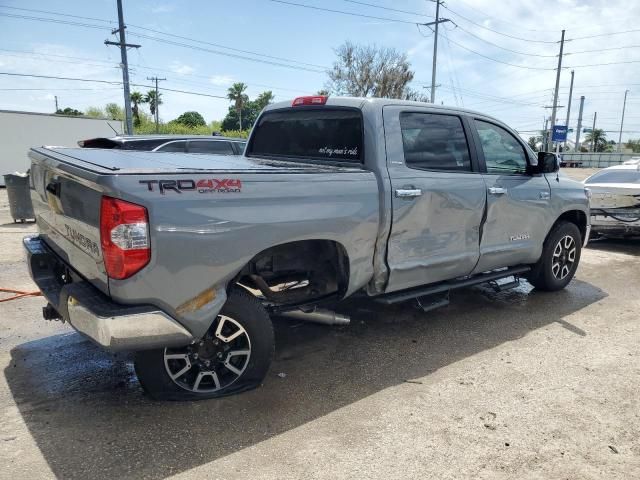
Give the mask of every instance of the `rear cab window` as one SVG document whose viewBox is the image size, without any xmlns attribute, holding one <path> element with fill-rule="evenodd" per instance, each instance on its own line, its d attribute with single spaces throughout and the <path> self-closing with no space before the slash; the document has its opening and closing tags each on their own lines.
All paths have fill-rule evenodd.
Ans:
<svg viewBox="0 0 640 480">
<path fill-rule="evenodd" d="M 246 152 L 246 156 L 280 157 L 284 159 L 324 161 L 334 163 L 363 163 L 363 137 L 362 116 L 360 110 L 349 108 L 315 107 L 294 107 L 296 108 L 269 111 L 263 114 L 256 125 Z"/>
<path fill-rule="evenodd" d="M 457 116 L 445 114 L 402 112 L 400 116 L 400 122 L 405 163 L 410 168 L 425 170 L 471 172 L 470 152 L 461 119 Z"/>
</svg>

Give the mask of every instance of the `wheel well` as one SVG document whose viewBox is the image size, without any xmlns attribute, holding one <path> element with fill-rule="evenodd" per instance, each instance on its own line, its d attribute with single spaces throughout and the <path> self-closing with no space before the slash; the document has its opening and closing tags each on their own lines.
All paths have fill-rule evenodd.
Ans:
<svg viewBox="0 0 640 480">
<path fill-rule="evenodd" d="M 579 210 L 573 210 L 562 213 L 558 218 L 554 224 L 552 228 L 556 226 L 559 222 L 564 221 L 576 224 L 575 225 L 579 228 L 583 241 L 586 235 L 587 223 L 587 217 L 585 213 Z"/>
<path fill-rule="evenodd" d="M 343 296 L 347 289 L 349 276 L 349 260 L 345 249 L 340 243 L 329 240 L 304 240 L 285 243 L 271 247 L 255 255 L 236 277 L 235 282 L 254 290 L 259 290 L 267 301 L 277 305 L 290 304 L 305 304 L 330 296 Z"/>
</svg>

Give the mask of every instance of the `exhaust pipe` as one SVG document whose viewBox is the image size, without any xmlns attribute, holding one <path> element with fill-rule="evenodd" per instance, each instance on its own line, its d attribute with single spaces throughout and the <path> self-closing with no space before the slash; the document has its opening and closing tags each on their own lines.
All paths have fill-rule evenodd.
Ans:
<svg viewBox="0 0 640 480">
<path fill-rule="evenodd" d="M 348 325 L 350 322 L 350 317 L 325 309 L 316 309 L 310 312 L 305 312 L 301 310 L 295 310 L 281 313 L 280 315 L 287 318 L 329 325 Z"/>
</svg>

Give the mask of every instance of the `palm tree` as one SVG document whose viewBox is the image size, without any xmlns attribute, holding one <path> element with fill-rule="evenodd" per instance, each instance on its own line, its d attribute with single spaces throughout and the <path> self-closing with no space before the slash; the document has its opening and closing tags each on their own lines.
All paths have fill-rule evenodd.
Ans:
<svg viewBox="0 0 640 480">
<path fill-rule="evenodd" d="M 605 150 L 607 145 L 606 134 L 605 130 L 599 129 L 595 129 L 588 133 L 585 138 L 585 141 L 593 145 L 593 152 L 601 152 Z"/>
<path fill-rule="evenodd" d="M 242 130 L 242 109 L 244 105 L 248 100 L 248 96 L 244 93 L 247 88 L 247 85 L 241 82 L 233 83 L 233 86 L 228 89 L 227 97 L 230 101 L 235 102 L 235 108 L 238 114 L 239 124 L 239 130 Z"/>
<path fill-rule="evenodd" d="M 163 104 L 162 99 L 162 93 L 158 92 L 156 97 L 156 90 L 149 90 L 146 94 L 144 98 L 144 102 L 149 104 L 150 112 L 152 116 L 155 116 L 157 107 Z"/>
<path fill-rule="evenodd" d="M 139 127 L 140 124 L 139 109 L 139 105 L 146 102 L 144 95 L 137 91 L 131 92 L 130 98 L 132 105 L 132 113 L 134 117 L 134 124 Z"/>
</svg>

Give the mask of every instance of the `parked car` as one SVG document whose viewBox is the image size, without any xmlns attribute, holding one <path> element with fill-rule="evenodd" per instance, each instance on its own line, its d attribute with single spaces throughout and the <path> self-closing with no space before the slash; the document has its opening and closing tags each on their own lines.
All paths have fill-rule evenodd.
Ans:
<svg viewBox="0 0 640 480">
<path fill-rule="evenodd" d="M 246 140 L 232 137 L 195 135 L 191 136 L 171 135 L 134 135 L 132 136 L 118 136 L 109 138 L 101 137 L 79 141 L 78 146 L 85 148 L 94 148 L 151 151 L 155 152 L 196 153 L 234 155 L 241 155 L 246 145 Z"/>
<path fill-rule="evenodd" d="M 205 156 L 86 149 L 36 148 L 31 150 L 34 205 L 40 234 L 24 240 L 31 274 L 50 304 L 44 309 L 45 318 L 60 318 L 109 351 L 136 350 L 135 368 L 142 385 L 155 398 L 192 399 L 215 397 L 253 388 L 263 382 L 275 348 L 270 315 L 278 314 L 331 323 L 347 319 L 320 308 L 360 292 L 386 304 L 419 298 L 424 310 L 447 303 L 449 290 L 489 281 L 498 289 L 514 286 L 522 275 L 540 290 L 552 291 L 564 288 L 573 279 L 590 230 L 587 192 L 582 184 L 558 175 L 558 160 L 553 153 L 533 153 L 514 130 L 485 114 L 410 101 L 312 96 L 270 105 L 260 114 L 243 157 Z"/>
<path fill-rule="evenodd" d="M 632 158 L 623 162 L 623 165 L 640 165 L 640 157 L 632 157 Z"/>
<path fill-rule="evenodd" d="M 640 165 L 624 164 L 603 169 L 586 179 L 584 183 L 592 192 L 591 221 L 594 233 L 609 236 L 640 236 Z"/>
</svg>

